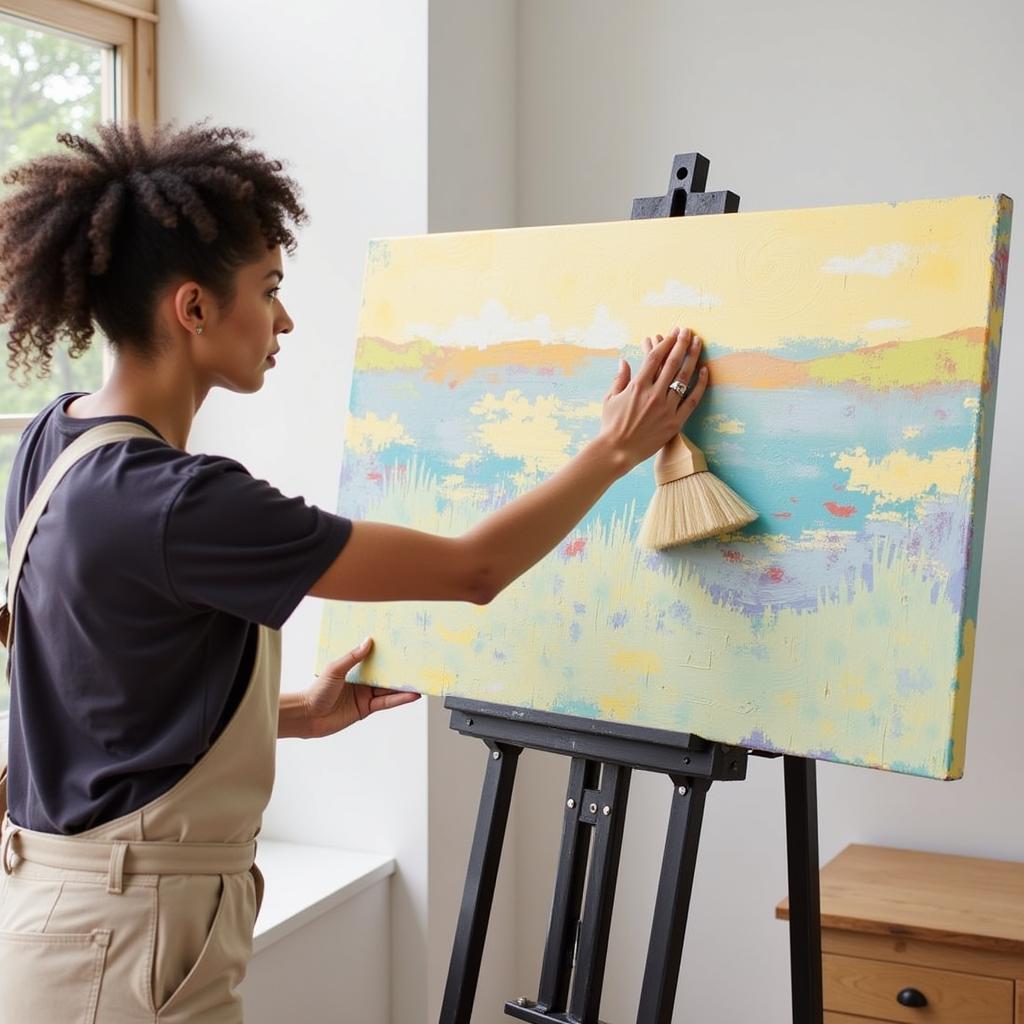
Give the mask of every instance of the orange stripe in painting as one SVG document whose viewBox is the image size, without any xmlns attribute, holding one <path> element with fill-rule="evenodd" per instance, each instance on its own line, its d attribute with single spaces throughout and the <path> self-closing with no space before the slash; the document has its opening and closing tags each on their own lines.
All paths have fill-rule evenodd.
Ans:
<svg viewBox="0 0 1024 1024">
<path fill-rule="evenodd" d="M 447 381 L 450 385 L 456 384 L 478 372 L 488 369 L 505 369 L 511 366 L 560 372 L 567 375 L 573 374 L 585 360 L 595 358 L 619 359 L 618 350 L 592 349 L 570 344 L 548 344 L 532 340 L 522 340 L 495 344 L 483 349 L 444 347 L 439 349 L 425 360 L 428 379 L 437 382 Z"/>
<path fill-rule="evenodd" d="M 798 387 L 808 382 L 806 363 L 784 359 L 763 353 L 732 353 L 708 361 L 710 385 L 731 385 L 759 389 L 776 389 Z"/>
</svg>

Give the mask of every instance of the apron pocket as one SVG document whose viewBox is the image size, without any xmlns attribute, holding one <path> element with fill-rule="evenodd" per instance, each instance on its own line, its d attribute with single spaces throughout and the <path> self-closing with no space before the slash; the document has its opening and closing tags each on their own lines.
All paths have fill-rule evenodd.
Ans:
<svg viewBox="0 0 1024 1024">
<path fill-rule="evenodd" d="M 51 1024 L 56 1021 L 72 1024 L 95 1024 L 98 996 L 111 934 L 109 930 L 97 929 L 85 934 L 71 934 L 0 931 L 0 1024 Z"/>
<path fill-rule="evenodd" d="M 252 935 L 252 901 L 241 898 L 249 889 L 249 874 L 220 876 L 220 889 L 211 923 L 197 956 L 184 978 L 156 1010 L 158 1021 L 166 1016 L 174 1020 L 190 1020 L 214 1009 L 240 1005 L 235 989 L 242 980 L 251 951 Z M 159 967 L 154 978 L 156 992 L 167 991 Z M 201 913 L 201 906 L 194 906 L 192 911 Z M 161 937 L 158 930 L 157 943 L 159 948 Z"/>
</svg>

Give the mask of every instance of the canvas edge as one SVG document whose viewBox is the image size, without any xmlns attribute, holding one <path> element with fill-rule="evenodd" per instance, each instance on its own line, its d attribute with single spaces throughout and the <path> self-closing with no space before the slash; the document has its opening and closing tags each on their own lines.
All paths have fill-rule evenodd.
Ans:
<svg viewBox="0 0 1024 1024">
<path fill-rule="evenodd" d="M 952 730 L 947 757 L 945 780 L 962 779 L 965 766 L 968 711 L 973 678 L 973 668 L 982 561 L 996 406 L 999 358 L 1001 347 L 1013 202 L 1005 193 L 992 196 L 993 214 L 993 245 L 990 267 L 988 321 L 986 329 L 984 362 L 971 499 L 972 519 L 966 553 L 967 563 L 957 654 L 957 673 L 951 697 Z"/>
<path fill-rule="evenodd" d="M 694 223 L 698 218 L 691 217 L 651 218 L 634 220 L 625 217 L 609 220 L 482 228 L 478 229 L 416 234 L 374 236 L 369 239 L 369 252 L 376 244 L 422 240 L 428 238 L 448 238 L 510 232 L 523 233 L 584 228 L 619 226 L 635 230 L 657 225 Z M 837 210 L 860 209 L 868 207 L 897 207 L 921 204 L 938 204 L 965 202 L 989 202 L 998 207 L 1003 200 L 1012 201 L 1002 193 L 992 194 L 968 194 L 888 201 L 874 200 L 869 202 L 781 208 L 775 209 L 740 211 L 728 216 L 744 219 L 810 212 L 824 214 Z"/>
</svg>

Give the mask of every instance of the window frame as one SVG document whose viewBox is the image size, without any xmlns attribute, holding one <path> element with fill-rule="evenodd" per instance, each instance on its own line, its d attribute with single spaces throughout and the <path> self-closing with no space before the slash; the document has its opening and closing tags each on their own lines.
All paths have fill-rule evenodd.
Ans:
<svg viewBox="0 0 1024 1024">
<path fill-rule="evenodd" d="M 53 29 L 72 33 L 111 47 L 115 53 L 114 108 L 119 118 L 136 120 L 145 127 L 151 127 L 157 121 L 156 58 L 157 0 L 0 0 L 0 14 L 9 15 Z M 35 413 L 13 414 L 0 411 L 0 435 L 20 434 L 31 421 Z M 0 760 L 6 761 L 6 721 L 9 713 L 3 709 L 0 713 Z M 105 347 L 103 355 L 103 378 L 107 379 L 111 366 L 110 353 Z"/>
</svg>

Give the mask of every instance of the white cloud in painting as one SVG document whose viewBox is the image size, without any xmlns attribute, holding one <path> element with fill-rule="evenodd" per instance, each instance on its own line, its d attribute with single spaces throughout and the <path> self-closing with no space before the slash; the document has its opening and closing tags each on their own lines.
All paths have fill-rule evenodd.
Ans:
<svg viewBox="0 0 1024 1024">
<path fill-rule="evenodd" d="M 849 275 L 861 274 L 882 277 L 889 276 L 907 264 L 911 255 L 910 247 L 901 243 L 888 243 L 890 244 L 870 247 L 864 252 L 854 256 L 836 256 L 829 259 L 823 266 L 823 270 L 829 273 Z"/>
<path fill-rule="evenodd" d="M 629 332 L 624 325 L 612 319 L 606 305 L 600 305 L 595 310 L 593 318 L 589 326 L 581 330 L 574 327 L 567 330 L 562 338 L 551 340 L 558 340 L 573 344 L 583 345 L 590 348 L 619 349 L 625 346 L 630 340 Z"/>
<path fill-rule="evenodd" d="M 368 412 L 365 417 L 349 417 L 346 434 L 346 447 L 361 454 L 377 453 L 394 444 L 416 446 L 416 441 L 407 432 L 399 420 L 397 413 L 393 413 L 385 421 L 372 412 Z"/>
<path fill-rule="evenodd" d="M 425 323 L 409 323 L 406 328 L 407 338 L 424 338 L 437 345 L 465 348 L 481 348 L 501 342 L 531 340 L 546 343 L 567 343 L 583 345 L 592 348 L 619 349 L 628 343 L 630 336 L 626 327 L 611 317 L 607 306 L 601 305 L 595 308 L 591 322 L 585 326 L 570 326 L 563 333 L 553 330 L 550 316 L 542 313 L 530 318 L 516 319 L 500 301 L 492 299 L 484 303 L 476 316 L 460 315 L 447 327 Z"/>
<path fill-rule="evenodd" d="M 905 328 L 910 326 L 910 321 L 899 318 L 892 317 L 888 318 L 881 318 L 870 321 L 864 325 L 864 330 L 871 332 L 877 331 L 892 330 Z"/>
<path fill-rule="evenodd" d="M 429 339 L 433 344 L 467 348 L 482 348 L 498 342 L 517 340 L 549 340 L 551 333 L 550 316 L 540 314 L 532 318 L 516 320 L 501 302 L 493 299 L 485 302 L 477 316 L 460 315 L 447 327 L 423 323 L 409 323 L 405 332 L 409 338 L 419 337 Z"/>
<path fill-rule="evenodd" d="M 532 401 L 514 388 L 500 397 L 488 392 L 469 409 L 472 413 L 483 418 L 477 429 L 480 444 L 498 457 L 522 460 L 525 473 L 554 472 L 567 460 L 572 436 L 561 427 L 559 420 L 563 404 L 555 396 L 539 396 Z"/>
<path fill-rule="evenodd" d="M 707 293 L 700 289 L 673 279 L 667 281 L 661 292 L 648 292 L 642 300 L 644 305 L 653 306 L 681 307 L 705 309 L 721 305 L 723 300 L 718 296 Z"/>
</svg>

